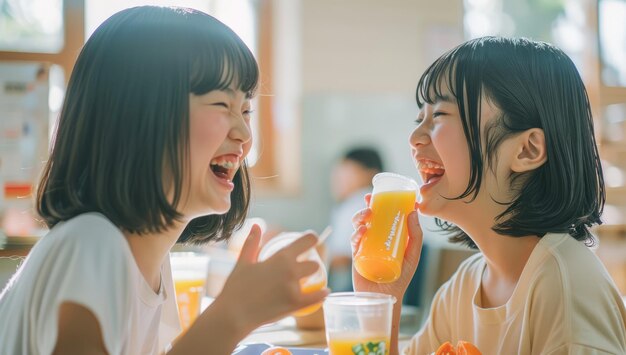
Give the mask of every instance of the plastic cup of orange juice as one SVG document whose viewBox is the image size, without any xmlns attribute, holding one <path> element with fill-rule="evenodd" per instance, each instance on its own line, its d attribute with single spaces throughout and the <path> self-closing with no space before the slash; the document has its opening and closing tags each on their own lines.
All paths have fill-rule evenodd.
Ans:
<svg viewBox="0 0 626 355">
<path fill-rule="evenodd" d="M 392 282 L 398 279 L 400 275 L 408 236 L 407 215 L 415 209 L 417 189 L 417 183 L 413 180 L 401 175 L 386 172 L 375 175 L 372 180 L 373 188 L 370 206 L 372 213 L 367 232 L 364 234 L 354 259 L 354 265 L 357 272 L 368 280 L 380 283 Z"/>
<path fill-rule="evenodd" d="M 200 313 L 201 300 L 204 294 L 208 268 L 209 256 L 205 254 L 193 252 L 172 252 L 170 256 L 177 303 L 181 325 L 184 331 L 190 326 Z"/>
<path fill-rule="evenodd" d="M 319 267 L 315 273 L 300 280 L 301 293 L 308 293 L 320 290 L 327 286 L 327 279 L 326 270 L 320 256 L 315 248 L 311 248 L 299 256 L 298 261 L 310 260 L 318 263 Z M 262 261 L 266 260 L 280 250 L 286 247 L 304 235 L 299 232 L 290 232 L 286 233 L 282 233 L 274 237 L 265 244 L 259 253 L 258 260 Z M 295 312 L 293 315 L 298 317 L 308 315 L 313 313 L 321 307 L 321 303 L 306 307 Z"/>
<path fill-rule="evenodd" d="M 396 300 L 393 296 L 379 293 L 363 292 L 342 292 L 329 294 L 324 302 L 324 312 L 326 335 L 330 355 L 377 354 L 385 355 L 389 353 L 393 307 Z"/>
</svg>

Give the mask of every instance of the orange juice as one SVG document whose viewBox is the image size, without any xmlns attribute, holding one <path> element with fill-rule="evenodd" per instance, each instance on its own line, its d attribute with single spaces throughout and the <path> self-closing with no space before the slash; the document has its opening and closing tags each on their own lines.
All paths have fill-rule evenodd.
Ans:
<svg viewBox="0 0 626 355">
<path fill-rule="evenodd" d="M 330 355 L 349 355 L 364 354 L 385 355 L 389 354 L 389 346 L 390 342 L 389 337 L 363 334 L 343 334 L 330 334 L 330 338 L 328 343 Z"/>
<path fill-rule="evenodd" d="M 200 304 L 204 289 L 205 279 L 179 279 L 181 280 L 174 280 L 176 297 L 181 325 L 184 331 L 190 326 L 198 315 L 200 311 Z"/>
<path fill-rule="evenodd" d="M 372 194 L 371 206 L 372 214 L 369 227 L 362 240 L 354 260 L 354 265 L 359 274 L 369 280 L 380 283 L 393 282 L 399 278 L 405 251 L 408 232 L 406 221 L 407 215 L 415 209 L 416 193 L 413 189 L 403 191 L 386 191 Z"/>
<path fill-rule="evenodd" d="M 301 293 L 309 293 L 314 292 L 320 290 L 326 286 L 326 279 L 321 282 L 308 285 L 301 285 Z M 319 303 L 300 309 L 292 314 L 298 317 L 309 315 L 313 313 L 319 309 L 322 305 L 322 303 Z"/>
</svg>

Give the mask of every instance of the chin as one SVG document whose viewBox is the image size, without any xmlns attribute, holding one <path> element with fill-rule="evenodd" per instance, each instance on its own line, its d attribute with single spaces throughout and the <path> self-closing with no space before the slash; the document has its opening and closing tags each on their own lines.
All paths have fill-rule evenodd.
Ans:
<svg viewBox="0 0 626 355">
<path fill-rule="evenodd" d="M 221 215 L 226 213 L 230 210 L 231 206 L 230 200 L 226 201 L 219 201 L 212 200 L 208 201 L 204 201 L 201 205 L 196 206 L 196 208 L 191 208 L 192 213 L 189 213 L 193 216 L 192 218 L 211 215 Z"/>
<path fill-rule="evenodd" d="M 440 203 L 436 200 L 432 201 L 433 200 L 424 200 L 419 203 L 419 211 L 422 215 L 430 217 L 442 218 L 443 219 L 442 215 L 446 214 L 441 212 L 445 210 L 445 205 Z"/>
<path fill-rule="evenodd" d="M 214 212 L 214 214 L 223 214 L 227 213 L 230 210 L 231 206 L 231 202 L 229 198 L 227 201 L 219 201 L 213 204 L 213 208 L 212 209 Z"/>
</svg>

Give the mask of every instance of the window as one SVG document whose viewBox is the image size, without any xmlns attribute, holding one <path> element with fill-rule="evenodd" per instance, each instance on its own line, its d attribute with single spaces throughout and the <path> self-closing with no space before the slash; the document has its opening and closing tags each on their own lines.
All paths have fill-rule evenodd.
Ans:
<svg viewBox="0 0 626 355">
<path fill-rule="evenodd" d="M 623 22 L 626 17 L 626 1 L 622 0 L 600 0 L 598 12 L 599 24 L 599 33 L 602 83 L 607 86 L 614 86 L 626 87 L 626 27 Z"/>
<path fill-rule="evenodd" d="M 258 96 L 254 105 L 256 117 L 252 119 L 255 146 L 247 159 L 252 166 L 251 173 L 255 190 L 263 192 L 295 191 L 299 183 L 298 140 L 295 136 L 297 111 L 296 104 L 299 91 L 297 66 L 291 58 L 296 56 L 295 35 L 277 31 L 274 24 L 275 0 L 110 0 L 105 2 L 97 0 L 33 0 L 14 3 L 27 4 L 25 9 L 14 10 L 7 4 L 15 2 L 0 2 L 1 19 L 10 18 L 9 22 L 3 21 L 0 30 L 5 42 L 0 41 L 0 62 L 28 62 L 43 63 L 50 71 L 51 84 L 49 93 L 52 119 L 56 118 L 63 98 L 64 85 L 67 81 L 77 55 L 85 41 L 103 20 L 121 9 L 144 4 L 185 6 L 199 9 L 215 16 L 235 30 L 256 55 L 261 69 L 261 83 Z M 275 80 L 273 68 L 278 65 L 273 58 L 276 51 L 281 51 L 281 80 Z M 298 8 L 279 2 L 282 6 L 281 15 L 283 19 L 292 15 Z M 274 34 L 289 38 L 275 49 Z M 21 12 L 29 12 L 28 20 L 18 16 Z M 283 94 L 280 99 L 274 90 L 276 85 Z M 10 44 L 18 42 L 23 43 L 22 48 Z M 292 57 L 285 60 L 285 52 Z M 291 9 L 291 13 L 286 13 L 284 8 Z M 8 23 L 21 23 L 20 27 Z M 280 100 L 280 107 L 274 106 Z"/>
<path fill-rule="evenodd" d="M 0 50 L 8 51 L 54 53 L 58 53 L 64 45 L 63 30 L 63 0 L 31 0 L 29 1 L 6 1 L 0 2 Z"/>
</svg>

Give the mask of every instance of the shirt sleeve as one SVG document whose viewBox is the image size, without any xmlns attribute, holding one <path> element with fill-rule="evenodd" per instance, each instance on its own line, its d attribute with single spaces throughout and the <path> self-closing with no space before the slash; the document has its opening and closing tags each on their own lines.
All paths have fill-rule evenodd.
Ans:
<svg viewBox="0 0 626 355">
<path fill-rule="evenodd" d="M 35 292 L 40 300 L 32 303 L 40 306 L 36 313 L 38 320 L 36 324 L 39 343 L 44 354 L 51 353 L 56 343 L 58 323 L 58 314 L 60 305 L 66 302 L 76 303 L 88 309 L 96 318 L 100 327 L 105 347 L 109 354 L 121 354 L 124 336 L 127 332 L 127 320 L 131 310 L 130 293 L 131 287 L 129 267 L 132 256 L 124 238 L 116 227 L 102 217 L 90 216 L 81 218 L 76 225 L 68 229 L 63 242 L 51 251 L 44 262 L 42 272 L 36 285 L 41 289 Z"/>
</svg>

